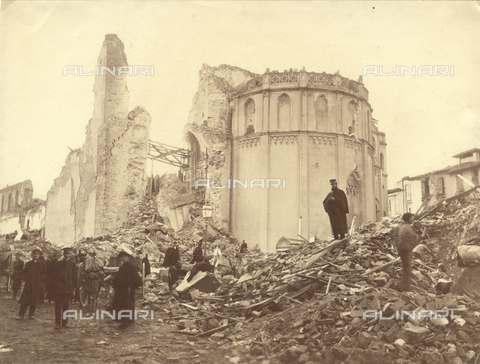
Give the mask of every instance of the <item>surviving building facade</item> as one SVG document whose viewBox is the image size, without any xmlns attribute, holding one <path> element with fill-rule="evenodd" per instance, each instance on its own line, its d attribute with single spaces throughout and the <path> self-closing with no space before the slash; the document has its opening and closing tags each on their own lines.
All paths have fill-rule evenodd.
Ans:
<svg viewBox="0 0 480 364">
<path fill-rule="evenodd" d="M 0 209 L 0 235 L 9 234 L 16 231 L 19 233 L 23 231 L 36 230 L 43 230 L 45 223 L 45 201 L 39 199 L 33 198 L 33 186 L 31 180 L 27 180 L 4 188 L 0 190 L 0 198 L 1 202 Z"/>
<path fill-rule="evenodd" d="M 480 149 L 474 148 L 454 155 L 453 157 L 458 159 L 457 164 L 453 166 L 449 166 L 443 169 L 412 177 L 408 176 L 397 182 L 395 188 L 388 191 L 389 207 L 389 216 L 396 216 L 408 212 L 415 213 L 421 209 L 423 210 L 435 205 L 439 202 L 471 188 L 479 184 L 480 162 Z"/>
<path fill-rule="evenodd" d="M 210 67 L 205 64 L 200 73 L 199 89 L 195 96 L 185 134 L 191 153 L 188 164 L 183 170 L 188 189 L 205 194 L 204 198 L 214 205 L 214 220 L 241 240 L 245 239 L 250 246 L 258 245 L 263 251 L 275 251 L 276 242 L 282 237 L 296 238 L 300 235 L 308 239 L 315 236 L 325 238 L 331 235 L 329 220 L 322 202 L 330 190 L 329 179 L 336 178 L 340 189 L 346 192 L 350 208 L 349 224 L 356 215 L 356 224 L 378 220 L 387 215 L 387 194 L 386 143 L 385 134 L 379 131 L 368 98 L 368 91 L 360 78 L 357 82 L 336 74 L 308 72 L 304 69 L 281 72 L 267 70 L 262 76 L 231 66 Z M 201 179 L 214 179 L 214 186 L 195 188 L 195 182 Z M 281 180 L 280 187 L 268 186 L 268 180 Z"/>
</svg>

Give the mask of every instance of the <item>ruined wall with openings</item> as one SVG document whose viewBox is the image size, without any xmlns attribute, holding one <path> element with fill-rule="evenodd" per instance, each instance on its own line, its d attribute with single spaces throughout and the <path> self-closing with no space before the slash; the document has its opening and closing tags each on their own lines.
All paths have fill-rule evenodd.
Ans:
<svg viewBox="0 0 480 364">
<path fill-rule="evenodd" d="M 227 183 L 231 170 L 230 164 L 231 158 L 230 140 L 231 134 L 230 94 L 238 87 L 253 79 L 256 75 L 240 68 L 223 65 L 216 67 L 211 67 L 207 65 L 203 65 L 200 75 L 199 88 L 193 99 L 192 108 L 189 114 L 188 122 L 184 129 L 185 139 L 189 144 L 192 156 L 189 161 L 189 166 L 184 172 L 187 187 L 189 191 L 197 192 L 200 199 L 204 197 L 214 208 L 213 219 L 219 227 L 229 229 L 230 201 L 230 194 L 228 189 L 214 189 L 214 188 L 195 190 L 194 186 L 195 180 L 203 178 L 213 179 L 216 186 L 220 186 Z"/>
<path fill-rule="evenodd" d="M 107 72 L 95 76 L 93 117 L 88 123 L 85 142 L 83 146 L 69 154 L 60 175 L 55 181 L 47 196 L 46 221 L 46 238 L 56 244 L 70 244 L 84 237 L 94 237 L 111 233 L 126 220 L 129 209 L 143 197 L 146 182 L 145 173 L 148 149 L 149 132 L 151 119 L 149 113 L 140 106 L 128 112 L 129 96 L 125 74 Z M 123 43 L 116 35 L 106 35 L 97 63 L 99 67 L 104 66 L 111 70 L 128 65 Z"/>
<path fill-rule="evenodd" d="M 4 188 L 0 190 L 0 234 L 8 234 L 15 231 L 20 232 L 23 227 L 22 222 L 20 218 L 22 214 L 24 214 L 29 205 L 32 201 L 33 197 L 33 186 L 31 180 L 26 180 L 24 181 Z"/>
</svg>

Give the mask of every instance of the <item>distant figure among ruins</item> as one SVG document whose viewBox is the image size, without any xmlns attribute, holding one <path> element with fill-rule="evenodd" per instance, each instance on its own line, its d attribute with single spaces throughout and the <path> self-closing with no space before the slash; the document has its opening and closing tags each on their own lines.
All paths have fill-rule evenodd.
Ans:
<svg viewBox="0 0 480 364">
<path fill-rule="evenodd" d="M 346 214 L 349 213 L 348 204 L 346 196 L 344 192 L 337 187 L 337 183 L 336 179 L 330 179 L 331 188 L 332 192 L 329 193 L 323 202 L 325 210 L 329 216 L 331 226 L 334 237 L 334 239 L 344 239 L 345 235 L 348 231 L 347 225 Z"/>
</svg>

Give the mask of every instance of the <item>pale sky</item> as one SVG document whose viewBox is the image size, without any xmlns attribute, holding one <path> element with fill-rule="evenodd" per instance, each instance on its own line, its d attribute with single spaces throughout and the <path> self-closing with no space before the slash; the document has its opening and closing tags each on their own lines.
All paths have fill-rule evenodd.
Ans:
<svg viewBox="0 0 480 364">
<path fill-rule="evenodd" d="M 203 63 L 213 66 L 229 64 L 262 74 L 268 68 L 281 71 L 305 66 L 307 71 L 334 73 L 339 70 L 342 76 L 357 80 L 365 66 L 382 66 L 385 73 L 394 70 L 395 66 L 418 67 L 425 65 L 454 66 L 454 74 L 446 76 L 365 76 L 364 81 L 380 130 L 386 133 L 389 188 L 404 176 L 424 173 L 457 162 L 450 156 L 480 145 L 480 113 L 478 88 L 480 84 L 480 7 L 478 2 L 302 2 L 270 1 L 266 2 L 84 1 L 2 1 L 0 21 L 0 188 L 28 179 L 33 181 L 34 197 L 43 198 L 59 175 L 69 151 L 82 146 L 85 139 L 85 128 L 93 113 L 93 77 L 62 76 L 62 69 L 69 65 L 81 65 L 85 73 L 94 70 L 105 34 L 115 33 L 124 43 L 129 65 L 154 65 L 154 76 L 127 77 L 131 109 L 138 105 L 146 107 L 152 117 L 151 140 L 184 147 L 183 131 L 198 83 L 198 75 Z M 157 163 L 156 172 L 176 170 Z"/>
</svg>

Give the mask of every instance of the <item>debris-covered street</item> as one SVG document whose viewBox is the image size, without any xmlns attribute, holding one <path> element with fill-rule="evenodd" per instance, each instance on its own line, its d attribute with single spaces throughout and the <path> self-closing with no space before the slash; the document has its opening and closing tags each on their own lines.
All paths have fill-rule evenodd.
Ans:
<svg viewBox="0 0 480 364">
<path fill-rule="evenodd" d="M 295 245 L 289 250 L 273 254 L 265 254 L 252 250 L 239 255 L 219 232 L 212 245 L 222 246 L 225 259 L 210 273 L 183 291 L 170 291 L 162 276 L 163 268 L 157 269 L 145 279 L 143 297 L 137 292 L 137 309 L 154 310 L 154 320 L 137 319 L 135 326 L 121 332 L 112 320 L 70 320 L 70 328 L 58 331 L 53 329 L 53 306 L 46 303 L 38 308 L 34 320 L 14 321 L 18 305 L 9 293 L 2 293 L 1 317 L 3 330 L 1 341 L 4 363 L 7 357 L 14 362 L 63 362 L 68 358 L 73 362 L 81 362 L 88 357 L 91 362 L 114 362 L 283 363 L 464 363 L 479 350 L 480 320 L 479 292 L 475 282 L 468 278 L 464 280 L 455 255 L 456 245 L 466 244 L 478 235 L 480 211 L 477 201 L 464 198 L 426 213 L 413 227 L 423 236 L 421 243 L 429 247 L 436 258 L 422 255 L 414 259 L 414 291 L 401 293 L 397 289 L 401 270 L 394 247 L 394 233 L 399 224 L 398 219 L 362 225 L 353 236 L 342 241 L 320 241 Z M 151 226 L 152 217 L 158 216 L 150 200 L 144 200 L 132 220 L 110 237 L 112 250 L 121 246 L 122 237 L 129 231 L 143 232 L 136 246 L 139 252 L 146 248 L 161 261 L 169 244 L 160 238 L 164 234 Z M 194 237 L 202 231 L 201 224 L 193 223 L 177 235 Z M 48 246 L 44 239 L 39 237 L 21 243 L 18 248 L 28 250 L 30 246 Z M 102 257 L 101 240 L 78 243 L 87 250 L 97 250 Z M 399 310 L 418 313 L 423 310 L 423 318 L 408 316 L 387 320 L 380 318 L 396 316 Z M 105 309 L 108 300 L 102 288 L 99 298 L 98 309 Z M 463 276 L 479 271 L 474 261 Z M 190 260 L 190 246 L 182 251 L 183 261 Z M 431 317 L 432 310 L 442 310 L 448 314 Z M 218 282 L 216 287 L 204 283 L 208 280 Z M 439 282 L 448 282 L 443 288 Z"/>
<path fill-rule="evenodd" d="M 61 330 L 54 330 L 54 321 L 53 304 L 45 304 L 37 309 L 34 320 L 25 319 L 21 321 L 14 320 L 18 309 L 18 304 L 13 301 L 11 294 L 2 293 L 0 300 L 0 363 L 154 363 L 207 363 L 209 355 L 216 355 L 220 347 L 218 343 L 209 341 L 205 339 L 192 339 L 176 334 L 177 329 L 173 326 L 168 324 L 168 315 L 156 310 L 154 320 L 139 320 L 135 326 L 124 332 L 119 331 L 113 321 L 69 320 L 69 328 Z M 71 309 L 80 309 L 77 304 Z"/>
</svg>

